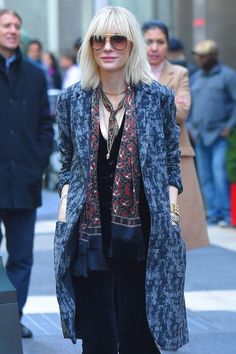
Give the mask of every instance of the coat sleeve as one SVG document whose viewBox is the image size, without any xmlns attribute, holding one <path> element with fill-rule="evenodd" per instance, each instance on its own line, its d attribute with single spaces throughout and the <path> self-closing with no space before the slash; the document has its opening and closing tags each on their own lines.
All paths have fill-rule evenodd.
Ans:
<svg viewBox="0 0 236 354">
<path fill-rule="evenodd" d="M 226 122 L 225 128 L 231 129 L 235 127 L 236 125 L 236 73 L 234 70 L 230 69 L 228 71 L 227 69 L 227 73 L 225 76 L 225 83 L 227 91 L 229 94 L 231 98 L 232 109 L 231 113 Z"/>
<path fill-rule="evenodd" d="M 71 138 L 70 119 L 69 97 L 68 96 L 67 90 L 58 96 L 57 103 L 56 117 L 58 125 L 58 148 L 60 155 L 61 168 L 58 177 L 57 188 L 60 195 L 62 189 L 65 184 L 69 184 L 71 168 L 71 164 L 73 155 L 73 146 Z"/>
<path fill-rule="evenodd" d="M 189 84 L 189 80 L 188 73 L 187 69 L 183 68 L 181 68 L 181 72 L 179 73 L 179 77 L 175 92 L 176 114 L 176 118 L 177 124 L 180 124 L 184 122 L 188 115 L 191 103 L 191 98 Z"/>
<path fill-rule="evenodd" d="M 176 123 L 176 108 L 174 98 L 174 92 L 168 89 L 167 98 L 165 101 L 164 114 L 164 128 L 166 148 L 167 164 L 168 184 L 176 187 L 179 193 L 183 191 L 180 175 L 180 169 L 179 165 L 180 161 L 180 152 L 179 145 L 180 129 Z"/>
</svg>

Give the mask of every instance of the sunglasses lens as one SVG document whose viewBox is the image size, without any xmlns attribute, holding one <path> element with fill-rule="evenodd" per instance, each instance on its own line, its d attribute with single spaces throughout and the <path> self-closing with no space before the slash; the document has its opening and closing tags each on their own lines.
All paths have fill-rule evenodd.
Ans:
<svg viewBox="0 0 236 354">
<path fill-rule="evenodd" d="M 91 45 L 94 50 L 99 50 L 103 48 L 105 44 L 106 39 L 105 38 L 104 36 L 92 36 L 90 40 Z"/>
<path fill-rule="evenodd" d="M 122 50 L 126 48 L 128 42 L 126 37 L 121 35 L 112 35 L 110 36 L 93 36 L 90 38 L 90 42 L 92 49 L 96 50 L 100 50 L 105 46 L 106 42 L 106 37 L 108 37 L 111 45 L 114 48 L 118 50 Z"/>
<path fill-rule="evenodd" d="M 110 37 L 110 40 L 111 44 L 115 49 L 120 50 L 125 49 L 127 45 L 127 38 L 125 36 L 119 35 L 114 35 Z"/>
</svg>

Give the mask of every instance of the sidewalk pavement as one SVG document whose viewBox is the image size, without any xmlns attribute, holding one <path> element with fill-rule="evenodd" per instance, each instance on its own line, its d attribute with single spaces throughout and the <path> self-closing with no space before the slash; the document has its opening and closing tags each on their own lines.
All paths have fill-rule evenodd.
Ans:
<svg viewBox="0 0 236 354">
<path fill-rule="evenodd" d="M 177 352 L 181 354 L 236 354 L 236 278 L 235 274 L 236 254 L 236 228 L 229 228 L 209 227 L 210 246 L 204 248 L 193 250 L 187 252 L 187 268 L 185 293 L 190 337 L 190 343 Z M 43 197 L 44 201 L 44 206 L 38 210 L 38 219 L 36 225 L 35 250 L 34 264 L 28 301 L 25 307 L 23 322 L 32 329 L 34 335 L 33 339 L 23 339 L 24 354 L 82 354 L 80 340 L 75 346 L 68 340 L 63 339 L 61 331 L 57 302 L 55 296 L 55 284 L 53 270 L 53 237 L 57 212 L 58 198 L 56 193 L 44 191 Z M 170 354 L 174 352 L 163 351 L 162 354 Z M 3 256 L 6 255 L 3 248 Z"/>
</svg>

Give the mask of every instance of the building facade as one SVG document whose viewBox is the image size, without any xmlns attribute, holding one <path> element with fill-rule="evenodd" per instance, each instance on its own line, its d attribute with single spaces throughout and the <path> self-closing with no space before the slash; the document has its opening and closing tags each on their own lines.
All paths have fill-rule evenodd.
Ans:
<svg viewBox="0 0 236 354">
<path fill-rule="evenodd" d="M 162 20 L 168 25 L 171 35 L 181 38 L 185 46 L 185 53 L 188 60 L 193 61 L 191 50 L 196 42 L 201 39 L 210 38 L 215 40 L 219 43 L 221 60 L 226 64 L 236 68 L 236 48 L 233 34 L 236 29 L 236 11 L 235 0 L 144 0 L 39 0 L 0 0 L 0 8 L 9 8 L 14 9 L 19 12 L 23 19 L 23 30 L 27 37 L 32 38 L 36 38 L 42 41 L 44 48 L 49 50 L 58 55 L 65 49 L 71 49 L 73 41 L 79 37 L 83 38 L 92 17 L 99 9 L 106 5 L 124 6 L 133 12 L 140 23 L 153 18 L 157 18 Z"/>
</svg>

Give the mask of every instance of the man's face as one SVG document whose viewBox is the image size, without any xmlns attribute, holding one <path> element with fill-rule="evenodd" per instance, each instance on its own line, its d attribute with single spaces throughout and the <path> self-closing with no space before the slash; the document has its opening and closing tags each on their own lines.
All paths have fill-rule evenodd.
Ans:
<svg viewBox="0 0 236 354">
<path fill-rule="evenodd" d="M 72 59 L 71 59 L 66 56 L 62 55 L 60 59 L 59 64 L 62 70 L 66 70 L 70 68 L 73 64 L 73 63 Z"/>
<path fill-rule="evenodd" d="M 200 67 L 204 69 L 206 67 L 208 67 L 209 63 L 213 62 L 212 61 L 212 55 L 210 54 L 206 55 L 195 55 L 195 59 L 197 63 Z"/>
<path fill-rule="evenodd" d="M 18 17 L 15 16 L 7 13 L 0 16 L 0 53 L 5 57 L 10 57 L 15 51 L 19 45 L 20 43 L 20 31 L 21 23 Z"/>
<path fill-rule="evenodd" d="M 41 57 L 42 55 L 40 46 L 36 43 L 33 43 L 29 45 L 27 52 L 27 56 L 33 60 L 38 61 L 36 60 L 41 60 Z"/>
</svg>

